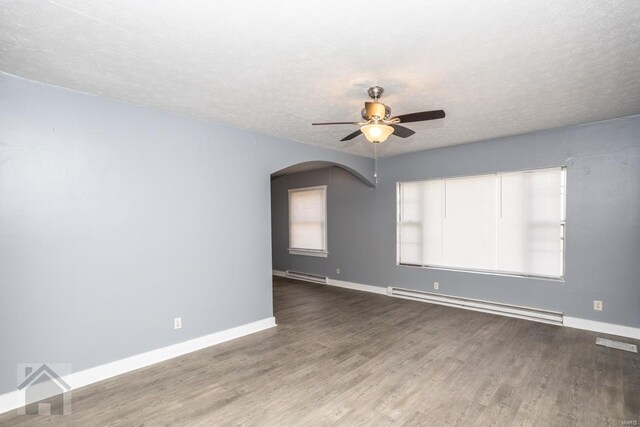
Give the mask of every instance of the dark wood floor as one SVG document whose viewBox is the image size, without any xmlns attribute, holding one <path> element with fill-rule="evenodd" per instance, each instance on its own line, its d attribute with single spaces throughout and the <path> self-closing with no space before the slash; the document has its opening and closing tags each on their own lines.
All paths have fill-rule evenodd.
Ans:
<svg viewBox="0 0 640 427">
<path fill-rule="evenodd" d="M 595 346 L 594 341 L 598 334 L 458 309 L 276 278 L 274 286 L 275 313 L 279 327 L 171 360 L 74 391 L 73 414 L 64 416 L 18 416 L 11 413 L 0 416 L 0 425 L 210 425 L 416 425 L 529 425 L 533 426 L 574 425 L 621 425 L 623 420 L 640 420 L 640 360 L 637 354 Z"/>
</svg>

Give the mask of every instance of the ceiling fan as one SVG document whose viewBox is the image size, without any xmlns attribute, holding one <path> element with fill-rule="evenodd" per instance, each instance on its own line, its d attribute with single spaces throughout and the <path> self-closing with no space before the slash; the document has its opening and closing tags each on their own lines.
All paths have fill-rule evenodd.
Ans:
<svg viewBox="0 0 640 427">
<path fill-rule="evenodd" d="M 378 101 L 384 91 L 382 87 L 374 86 L 368 89 L 368 95 L 375 101 L 371 102 L 365 102 L 365 106 L 362 111 L 361 115 L 365 122 L 341 122 L 319 123 L 312 123 L 312 125 L 339 125 L 348 124 L 361 126 L 359 129 L 340 140 L 345 141 L 350 140 L 362 134 L 372 143 L 380 143 L 385 141 L 392 134 L 402 138 L 407 138 L 416 132 L 399 124 L 404 123 L 425 121 L 444 118 L 446 113 L 442 110 L 438 110 L 412 113 L 391 117 L 391 109 Z"/>
</svg>

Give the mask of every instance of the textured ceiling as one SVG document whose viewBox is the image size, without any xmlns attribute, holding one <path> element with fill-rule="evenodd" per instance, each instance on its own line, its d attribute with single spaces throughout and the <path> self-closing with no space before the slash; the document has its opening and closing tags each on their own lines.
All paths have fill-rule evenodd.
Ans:
<svg viewBox="0 0 640 427">
<path fill-rule="evenodd" d="M 442 108 L 448 113 L 445 120 L 408 126 L 418 132 L 406 141 L 393 137 L 379 147 L 379 155 L 389 155 L 640 113 L 640 1 L 567 0 L 401 1 L 396 2 L 327 0 L 320 2 L 284 1 L 66 0 L 0 0 L 0 69 L 11 74 L 127 102 L 227 124 L 293 140 L 369 156 L 373 148 L 360 137 L 348 144 L 337 140 L 354 130 L 350 127 L 310 127 L 312 121 L 357 120 L 369 86 L 377 83 L 387 90 L 383 100 L 396 114 Z"/>
</svg>

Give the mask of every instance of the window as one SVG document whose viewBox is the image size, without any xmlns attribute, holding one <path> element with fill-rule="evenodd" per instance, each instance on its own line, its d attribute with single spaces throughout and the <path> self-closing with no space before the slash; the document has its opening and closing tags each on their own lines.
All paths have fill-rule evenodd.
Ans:
<svg viewBox="0 0 640 427">
<path fill-rule="evenodd" d="M 564 274 L 564 239 L 566 184 L 566 168 L 553 168 L 536 170 L 398 183 L 398 221 L 397 228 L 398 250 L 398 264 L 405 265 L 442 268 L 561 279 Z"/>
<path fill-rule="evenodd" d="M 313 187 L 294 189 L 289 189 L 289 253 L 291 254 L 327 257 L 327 253 L 326 186 Z"/>
</svg>

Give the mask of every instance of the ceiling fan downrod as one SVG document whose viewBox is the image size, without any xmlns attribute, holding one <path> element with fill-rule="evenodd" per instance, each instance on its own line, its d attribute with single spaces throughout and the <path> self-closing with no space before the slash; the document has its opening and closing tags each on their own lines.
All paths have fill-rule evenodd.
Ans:
<svg viewBox="0 0 640 427">
<path fill-rule="evenodd" d="M 373 100 L 374 98 L 374 102 L 378 102 L 378 98 L 379 98 L 383 95 L 384 91 L 383 87 L 377 86 L 373 86 L 368 89 L 368 94 Z"/>
</svg>

